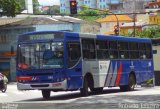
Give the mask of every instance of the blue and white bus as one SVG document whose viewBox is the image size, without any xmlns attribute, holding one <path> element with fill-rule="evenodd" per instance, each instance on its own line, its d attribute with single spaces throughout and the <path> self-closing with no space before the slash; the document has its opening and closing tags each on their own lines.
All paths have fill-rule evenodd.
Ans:
<svg viewBox="0 0 160 109">
<path fill-rule="evenodd" d="M 23 34 L 18 37 L 17 54 L 17 71 L 16 69 L 18 83 L 17 84 L 19 90 L 33 90 L 37 89 L 42 91 L 43 98 L 48 99 L 50 96 L 51 91 L 67 91 L 80 90 L 81 94 L 87 96 L 89 91 L 96 92 L 102 92 L 104 87 L 120 87 L 121 90 L 127 91 L 134 90 L 135 85 L 143 82 L 149 79 L 153 78 L 153 61 L 151 41 L 150 39 L 128 37 L 108 35 L 101 35 L 78 33 L 59 31 L 44 31 L 42 32 L 35 32 Z"/>
</svg>

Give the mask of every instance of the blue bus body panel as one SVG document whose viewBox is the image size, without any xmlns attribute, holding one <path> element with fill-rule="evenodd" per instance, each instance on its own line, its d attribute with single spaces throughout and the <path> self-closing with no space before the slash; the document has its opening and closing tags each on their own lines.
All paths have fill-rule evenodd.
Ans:
<svg viewBox="0 0 160 109">
<path fill-rule="evenodd" d="M 128 81 L 129 75 L 131 72 L 134 72 L 136 77 L 136 83 L 138 84 L 145 81 L 153 78 L 153 65 L 152 60 L 146 60 L 142 61 L 138 60 L 111 60 L 110 66 L 107 77 L 106 78 L 105 86 L 114 86 L 112 87 L 122 85 L 128 85 Z M 118 75 L 120 78 L 119 83 L 118 80 Z M 121 69 L 122 67 L 122 71 Z M 141 67 L 142 66 L 144 67 Z M 115 83 L 112 83 L 113 82 Z M 119 84 L 116 84 L 117 83 Z"/>
<path fill-rule="evenodd" d="M 75 66 L 74 66 L 70 68 L 68 68 L 67 63 L 65 63 L 66 67 L 66 69 L 67 77 L 70 79 L 67 81 L 68 89 L 69 90 L 80 89 L 78 88 L 82 87 L 82 60 L 80 57 L 80 59 Z M 80 38 L 78 33 L 65 33 L 65 42 L 68 43 L 66 42 L 70 42 L 72 41 L 73 43 L 76 42 L 80 43 Z M 65 55 L 65 62 L 67 62 L 68 53 L 67 52 L 67 47 L 65 46 L 66 50 L 64 51 L 66 52 Z M 66 45 L 68 44 L 64 44 Z"/>
</svg>

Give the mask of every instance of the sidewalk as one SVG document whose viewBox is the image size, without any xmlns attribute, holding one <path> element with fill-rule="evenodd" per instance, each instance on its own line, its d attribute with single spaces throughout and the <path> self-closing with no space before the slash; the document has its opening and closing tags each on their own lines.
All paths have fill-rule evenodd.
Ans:
<svg viewBox="0 0 160 109">
<path fill-rule="evenodd" d="M 8 82 L 8 85 L 17 85 L 17 82 Z"/>
</svg>

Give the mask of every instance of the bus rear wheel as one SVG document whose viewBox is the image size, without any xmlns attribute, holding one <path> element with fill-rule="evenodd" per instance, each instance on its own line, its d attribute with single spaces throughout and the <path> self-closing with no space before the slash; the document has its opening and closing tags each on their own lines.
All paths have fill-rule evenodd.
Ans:
<svg viewBox="0 0 160 109">
<path fill-rule="evenodd" d="M 49 99 L 50 97 L 50 95 L 51 91 L 49 90 L 42 90 L 42 95 L 44 99 Z"/>
<path fill-rule="evenodd" d="M 134 75 L 135 74 L 130 74 L 129 77 L 128 81 L 128 85 L 126 85 L 120 86 L 120 90 L 123 91 L 133 91 L 135 87 L 136 83 L 136 79 Z"/>
<path fill-rule="evenodd" d="M 136 83 L 136 80 L 134 74 L 130 74 L 129 77 L 127 88 L 128 91 L 133 91 L 135 87 Z"/>
</svg>

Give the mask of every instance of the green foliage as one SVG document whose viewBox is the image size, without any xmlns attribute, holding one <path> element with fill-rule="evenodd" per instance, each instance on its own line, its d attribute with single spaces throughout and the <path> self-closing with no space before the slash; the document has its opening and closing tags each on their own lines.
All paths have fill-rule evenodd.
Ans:
<svg viewBox="0 0 160 109">
<path fill-rule="evenodd" d="M 142 32 L 136 31 L 135 30 L 135 35 L 136 37 L 147 38 L 160 38 L 160 26 L 158 26 L 156 27 L 146 28 L 141 31 Z M 129 36 L 133 36 L 134 34 L 134 32 L 126 34 L 122 34 L 120 35 Z"/>
<path fill-rule="evenodd" d="M 54 6 L 49 6 L 49 9 L 46 11 L 42 12 L 42 14 L 50 14 L 48 15 L 60 14 L 60 7 L 56 5 L 52 5 Z"/>
<path fill-rule="evenodd" d="M 25 8 L 25 0 L 18 0 L 16 1 L 20 3 L 21 10 L 24 10 Z"/>
<path fill-rule="evenodd" d="M 9 17 L 15 17 L 16 15 L 17 14 L 21 12 L 21 11 L 25 9 L 25 0 L 0 0 L 0 9 L 3 10 L 4 15 L 3 13 L 4 17 L 5 15 Z M 33 0 L 33 10 L 34 14 L 39 14 L 40 13 L 39 8 L 39 4 L 38 0 Z"/>
<path fill-rule="evenodd" d="M 153 79 L 150 79 L 141 83 L 146 84 L 148 84 L 146 85 L 153 84 Z"/>
<path fill-rule="evenodd" d="M 14 17 L 15 17 L 16 13 L 19 13 L 21 10 L 21 5 L 19 1 L 20 0 L 0 0 L 0 9 L 2 9 L 4 14 L 3 15 Z"/>
<path fill-rule="evenodd" d="M 40 14 L 41 13 L 39 9 L 40 4 L 39 4 L 38 0 L 34 0 L 32 1 L 33 3 L 33 13 L 36 14 Z"/>
<path fill-rule="evenodd" d="M 74 17 L 77 17 L 84 20 L 89 21 L 89 22 L 97 20 L 99 18 L 100 18 L 105 15 L 109 13 L 108 12 L 104 10 L 105 11 L 101 11 L 97 9 L 91 9 L 86 6 L 83 6 L 83 7 L 82 11 L 78 12 L 78 15 Z"/>
</svg>

